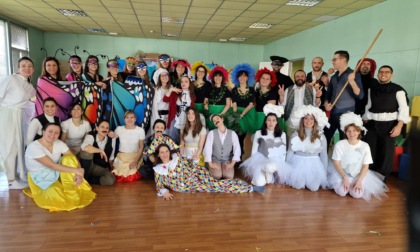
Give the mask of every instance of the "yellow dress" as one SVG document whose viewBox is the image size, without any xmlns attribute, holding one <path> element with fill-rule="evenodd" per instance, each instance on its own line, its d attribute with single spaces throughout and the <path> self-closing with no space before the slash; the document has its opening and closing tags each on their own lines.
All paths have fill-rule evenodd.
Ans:
<svg viewBox="0 0 420 252">
<path fill-rule="evenodd" d="M 83 179 L 82 185 L 76 186 L 74 182 L 75 173 L 60 172 L 59 179 L 45 190 L 42 189 L 34 183 L 29 173 L 28 174 L 28 179 L 29 187 L 23 190 L 24 194 L 34 199 L 35 203 L 41 208 L 47 209 L 51 212 L 58 211 L 68 211 L 87 206 L 95 199 L 96 195 L 87 181 Z M 77 168 L 78 164 L 77 158 L 71 154 L 62 156 L 61 164 L 70 167 Z"/>
</svg>

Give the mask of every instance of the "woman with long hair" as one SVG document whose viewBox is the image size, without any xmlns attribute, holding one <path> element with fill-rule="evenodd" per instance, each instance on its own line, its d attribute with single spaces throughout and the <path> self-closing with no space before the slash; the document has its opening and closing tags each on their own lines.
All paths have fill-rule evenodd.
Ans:
<svg viewBox="0 0 420 252">
<path fill-rule="evenodd" d="M 244 175 L 252 179 L 252 184 L 258 186 L 262 186 L 276 182 L 284 184 L 288 174 L 290 173 L 290 166 L 285 162 L 286 154 L 286 135 L 280 128 L 277 120 L 283 113 L 283 108 L 272 104 L 267 104 L 264 108 L 266 115 L 264 123 L 261 128 L 254 135 L 252 147 L 251 156 L 240 165 L 243 170 Z M 277 181 L 274 180 L 276 175 Z"/>
<path fill-rule="evenodd" d="M 156 69 L 152 74 L 152 83 L 156 85 L 158 81 L 159 75 L 157 74 L 156 73 L 157 70 L 161 68 L 166 69 L 169 73 L 171 72 L 171 68 L 172 62 L 171 57 L 167 54 L 160 54 L 159 56 L 158 54 L 158 59 Z"/>
<path fill-rule="evenodd" d="M 189 76 L 189 72 L 190 66 L 189 62 L 185 59 L 181 59 L 174 61 L 171 66 L 173 68 L 173 72 L 171 72 L 171 82 L 175 87 L 180 88 L 180 85 L 181 77 L 187 75 L 185 76 Z"/>
<path fill-rule="evenodd" d="M 60 82 L 62 81 L 59 64 L 58 60 L 54 57 L 46 57 L 43 62 L 42 73 L 38 80 L 37 85 L 37 89 L 35 107 L 35 112 L 34 116 L 40 116 L 43 112 L 43 100 L 49 97 L 53 97 L 57 103 L 57 110 L 55 115 L 59 117 L 63 121 L 68 119 L 71 106 L 79 101 L 80 89 L 80 84 L 76 82 L 71 84 L 61 84 Z"/>
<path fill-rule="evenodd" d="M 286 160 L 292 167 L 290 175 L 286 181 L 286 183 L 296 189 L 304 189 L 305 187 L 312 191 L 316 191 L 321 187 L 325 189 L 328 185 L 327 178 L 327 168 L 328 164 L 327 147 L 326 139 L 322 131 L 325 126 L 329 126 L 325 112 L 318 108 L 311 105 L 304 105 L 294 111 L 289 119 L 290 121 L 290 125 L 297 130 L 291 137 L 289 143 L 289 147 Z"/>
<path fill-rule="evenodd" d="M 228 80 L 228 73 L 225 68 L 220 66 L 216 66 L 210 73 L 209 75 L 212 85 L 209 95 L 207 104 L 204 104 L 204 110 L 209 112 L 205 113 L 209 115 L 214 114 L 218 114 L 223 116 L 228 112 L 231 107 L 231 93 L 227 87 L 226 84 Z M 209 118 L 207 118 L 206 125 L 210 130 L 216 127 Z"/>
<path fill-rule="evenodd" d="M 204 156 L 202 155 L 205 141 L 206 139 L 206 128 L 202 124 L 198 110 L 195 108 L 190 108 L 186 110 L 187 116 L 187 120 L 184 128 L 181 133 L 180 147 L 180 151 L 181 155 L 185 157 L 189 160 L 191 160 L 195 162 L 199 162 L 199 165 L 204 166 Z"/>
<path fill-rule="evenodd" d="M 208 74 L 211 70 L 204 63 L 200 62 L 195 62 L 191 67 L 191 72 L 195 77 L 195 79 L 193 83 L 194 85 L 194 90 L 196 97 L 195 107 L 196 107 L 199 112 L 199 113 L 204 114 L 204 104 L 208 103 L 208 96 L 211 90 L 211 83 L 207 80 L 207 76 Z"/>
<path fill-rule="evenodd" d="M 176 144 L 180 144 L 180 130 L 184 127 L 186 120 L 186 110 L 191 107 L 194 107 L 195 97 L 194 91 L 194 87 L 189 77 L 185 75 L 181 77 L 181 83 L 180 81 L 181 88 L 170 87 L 166 94 L 163 98 L 163 101 L 169 103 L 168 120 L 168 133 L 170 137 L 174 140 Z"/>
<path fill-rule="evenodd" d="M 18 66 L 19 72 L 9 76 L 0 82 L 0 127 L 3 131 L 0 135 L 0 165 L 0 173 L 6 173 L 9 189 L 23 189 L 28 185 L 24 182 L 17 181 L 18 177 L 26 182 L 25 174 L 24 155 L 24 143 L 26 127 L 25 124 L 24 110 L 29 104 L 30 99 L 35 96 L 35 90 L 30 82 L 34 69 L 33 61 L 27 57 L 23 57 L 18 60 Z"/>
</svg>

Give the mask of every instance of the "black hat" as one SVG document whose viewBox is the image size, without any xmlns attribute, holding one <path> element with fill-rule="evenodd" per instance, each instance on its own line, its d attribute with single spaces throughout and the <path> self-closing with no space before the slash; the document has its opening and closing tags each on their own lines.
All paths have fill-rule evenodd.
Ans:
<svg viewBox="0 0 420 252">
<path fill-rule="evenodd" d="M 275 65 L 282 66 L 284 65 L 284 63 L 288 62 L 288 59 L 283 57 L 277 56 L 270 56 L 270 59 Z"/>
</svg>

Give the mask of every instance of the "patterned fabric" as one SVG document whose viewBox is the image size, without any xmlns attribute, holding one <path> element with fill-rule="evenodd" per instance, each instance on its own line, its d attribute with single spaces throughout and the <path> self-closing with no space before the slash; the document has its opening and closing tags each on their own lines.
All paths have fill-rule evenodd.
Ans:
<svg viewBox="0 0 420 252">
<path fill-rule="evenodd" d="M 174 150 L 179 149 L 179 146 L 169 137 L 170 136 L 164 135 L 157 138 L 154 138 L 146 152 L 148 155 L 152 155 L 156 150 L 158 146 L 164 143 L 168 145 L 171 151 Z"/>
<path fill-rule="evenodd" d="M 155 173 L 156 190 L 159 192 L 166 187 L 177 192 L 208 192 L 231 193 L 237 193 L 252 192 L 252 185 L 247 184 L 246 182 L 239 179 L 235 179 L 215 180 L 212 176 L 204 167 L 198 165 L 196 166 L 191 166 L 187 159 L 181 156 L 178 160 L 177 166 L 172 170 L 170 170 L 168 175 L 163 175 Z"/>
<path fill-rule="evenodd" d="M 77 82 L 71 84 L 65 85 L 61 85 L 58 81 L 49 78 L 45 76 L 41 76 L 38 80 L 36 93 L 35 112 L 34 116 L 37 116 L 43 114 L 43 106 L 42 104 L 44 99 L 51 97 L 55 99 L 58 105 L 55 115 L 60 118 L 61 121 L 66 121 L 69 117 L 70 107 L 79 101 L 82 88 L 81 83 Z"/>
</svg>

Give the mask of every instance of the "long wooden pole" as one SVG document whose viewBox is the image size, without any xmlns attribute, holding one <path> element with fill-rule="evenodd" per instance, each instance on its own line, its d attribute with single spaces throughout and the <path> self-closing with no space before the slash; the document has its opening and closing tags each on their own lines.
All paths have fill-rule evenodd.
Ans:
<svg viewBox="0 0 420 252">
<path fill-rule="evenodd" d="M 358 63 L 356 67 L 353 72 L 354 73 L 356 73 L 358 70 L 360 66 L 366 57 L 377 40 L 381 33 L 382 33 L 383 29 L 380 29 L 380 30 L 377 34 L 367 50 L 360 61 Z M 348 79 L 347 81 L 337 96 L 334 101 L 331 105 L 333 107 L 334 107 L 336 103 L 342 94 L 349 83 Z M 367 95 L 366 93 L 365 95 Z"/>
</svg>

